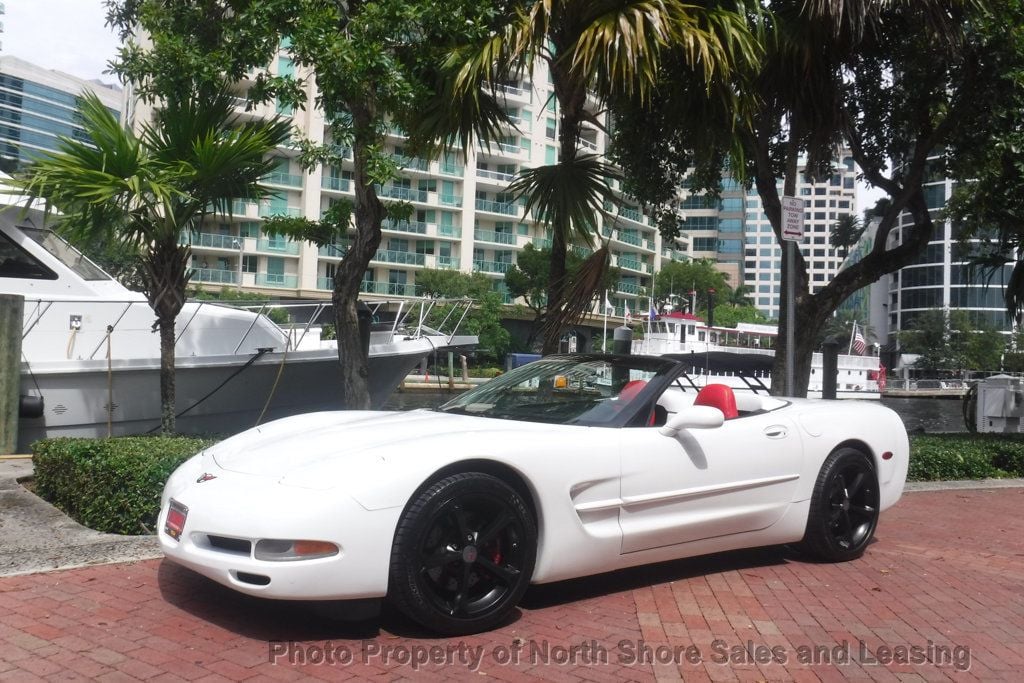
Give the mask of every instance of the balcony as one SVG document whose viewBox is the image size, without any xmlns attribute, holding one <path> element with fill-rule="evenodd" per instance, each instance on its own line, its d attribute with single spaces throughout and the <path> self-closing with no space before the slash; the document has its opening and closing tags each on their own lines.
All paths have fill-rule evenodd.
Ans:
<svg viewBox="0 0 1024 683">
<path fill-rule="evenodd" d="M 241 200 L 234 200 L 231 204 L 231 213 L 236 216 L 245 216 L 256 213 L 257 209 L 257 205 L 253 202 L 249 202 Z"/>
<path fill-rule="evenodd" d="M 523 88 L 506 84 L 496 84 L 494 87 L 495 91 L 503 94 L 507 96 L 524 97 L 529 97 L 529 91 Z"/>
<path fill-rule="evenodd" d="M 342 243 L 337 243 L 320 246 L 318 250 L 319 255 L 334 258 L 343 258 L 349 247 L 349 242 L 340 242 Z"/>
<path fill-rule="evenodd" d="M 460 266 L 458 257 L 447 256 L 437 256 L 437 267 L 443 269 L 452 269 L 457 270 Z"/>
<path fill-rule="evenodd" d="M 416 297 L 415 284 L 401 283 L 391 283 L 368 281 L 363 281 L 360 286 L 360 291 L 365 293 L 392 296 Z"/>
<path fill-rule="evenodd" d="M 322 188 L 342 192 L 349 192 L 351 187 L 351 181 L 346 178 L 323 176 L 321 182 Z"/>
<path fill-rule="evenodd" d="M 259 216 L 264 218 L 276 216 L 298 217 L 302 217 L 302 210 L 297 207 L 285 207 L 268 204 L 261 204 L 259 211 Z"/>
<path fill-rule="evenodd" d="M 516 238 L 514 234 L 510 232 L 500 232 L 477 229 L 474 232 L 474 239 L 480 241 L 490 242 L 499 244 L 512 245 L 516 244 Z"/>
<path fill-rule="evenodd" d="M 281 288 L 297 288 L 297 275 L 278 274 L 270 273 L 256 273 L 256 285 L 259 286 Z"/>
<path fill-rule="evenodd" d="M 643 215 L 639 210 L 626 207 L 619 207 L 619 215 L 623 217 L 638 223 L 643 223 Z"/>
<path fill-rule="evenodd" d="M 615 288 L 616 292 L 635 295 L 639 295 L 643 289 L 641 286 L 634 283 L 626 282 L 618 282 Z"/>
<path fill-rule="evenodd" d="M 429 161 L 415 157 L 409 157 L 402 155 L 394 154 L 390 156 L 402 170 L 407 170 L 425 172 L 429 172 Z"/>
<path fill-rule="evenodd" d="M 514 264 L 510 262 L 504 262 L 481 260 L 475 260 L 474 258 L 473 265 L 474 270 L 487 273 L 498 273 L 505 274 Z"/>
<path fill-rule="evenodd" d="M 536 237 L 532 239 L 532 244 L 538 249 L 550 249 L 552 245 L 552 239 Z"/>
<path fill-rule="evenodd" d="M 441 174 L 445 175 L 462 177 L 465 168 L 460 164 L 441 161 L 439 164 L 439 170 Z"/>
<path fill-rule="evenodd" d="M 476 209 L 505 215 L 517 216 L 519 212 L 518 207 L 515 203 L 500 202 L 478 198 L 475 203 Z"/>
<path fill-rule="evenodd" d="M 453 195 L 441 194 L 439 197 L 439 201 L 442 206 L 457 207 L 461 207 L 462 203 L 462 197 L 458 195 Z"/>
<path fill-rule="evenodd" d="M 622 257 L 617 258 L 617 267 L 638 271 L 643 271 L 643 265 L 641 261 Z"/>
<path fill-rule="evenodd" d="M 409 187 L 393 186 L 376 186 L 377 194 L 381 197 L 396 199 L 406 201 L 413 201 L 426 203 L 428 199 L 428 192 L 425 190 L 419 190 Z"/>
<path fill-rule="evenodd" d="M 427 234 L 428 228 L 428 223 L 417 221 L 396 221 L 388 219 L 382 222 L 382 229 L 386 230 L 423 235 Z"/>
<path fill-rule="evenodd" d="M 598 152 L 598 146 L 596 142 L 592 142 L 583 138 L 579 138 L 580 148 L 596 153 Z"/>
<path fill-rule="evenodd" d="M 318 276 L 317 281 L 317 289 L 322 290 L 333 291 L 334 287 L 334 281 L 333 277 Z"/>
<path fill-rule="evenodd" d="M 194 270 L 191 278 L 191 282 L 198 282 L 222 284 L 238 284 L 238 271 L 217 269 L 200 268 Z"/>
<path fill-rule="evenodd" d="M 259 239 L 257 242 L 257 252 L 268 252 L 277 254 L 298 255 L 300 250 L 300 245 L 296 242 L 284 239 Z"/>
<path fill-rule="evenodd" d="M 193 233 L 189 234 L 182 234 L 180 244 L 189 244 L 194 247 L 216 249 L 220 249 L 237 251 L 241 248 L 242 244 L 239 237 L 230 235 L 206 233 Z"/>
<path fill-rule="evenodd" d="M 291 187 L 296 188 L 301 188 L 303 179 L 301 175 L 290 174 L 279 172 L 274 172 L 266 175 L 261 178 L 261 182 L 266 184 Z"/>
<path fill-rule="evenodd" d="M 477 177 L 504 182 L 510 182 L 514 179 L 515 175 L 514 173 L 509 173 L 477 168 L 476 173 Z"/>
<path fill-rule="evenodd" d="M 442 237 L 461 238 L 462 231 L 460 226 L 448 225 L 440 225 L 438 229 L 438 235 Z"/>
<path fill-rule="evenodd" d="M 516 155 L 520 154 L 522 152 L 522 148 L 518 145 L 513 145 L 508 143 L 500 142 L 496 144 L 500 150 L 507 154 Z"/>
<path fill-rule="evenodd" d="M 638 234 L 620 231 L 616 231 L 616 239 L 624 243 L 636 246 L 642 246 L 643 240 Z"/>
<path fill-rule="evenodd" d="M 413 252 L 398 251 L 390 250 L 378 250 L 375 254 L 372 260 L 383 262 L 410 265 L 419 265 L 421 266 L 425 264 L 425 255 Z"/>
</svg>

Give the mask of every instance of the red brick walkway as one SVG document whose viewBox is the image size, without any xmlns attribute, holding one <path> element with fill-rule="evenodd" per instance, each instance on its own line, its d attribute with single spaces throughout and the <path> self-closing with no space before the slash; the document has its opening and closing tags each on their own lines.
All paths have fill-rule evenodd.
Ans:
<svg viewBox="0 0 1024 683">
<path fill-rule="evenodd" d="M 883 517 L 875 543 L 861 560 L 840 565 L 814 564 L 780 548 L 724 554 L 530 589 L 518 620 L 499 631 L 463 639 L 430 639 L 401 617 L 387 612 L 370 626 L 352 626 L 317 617 L 303 606 L 261 601 L 233 593 L 187 571 L 159 561 L 99 567 L 0 579 L 0 681 L 94 679 L 106 680 L 291 680 L 310 676 L 334 680 L 353 678 L 415 679 L 474 678 L 618 681 L 628 679 L 797 680 L 1022 680 L 1024 666 L 1024 489 L 911 493 Z M 275 665 L 269 661 L 272 648 L 281 653 Z"/>
</svg>

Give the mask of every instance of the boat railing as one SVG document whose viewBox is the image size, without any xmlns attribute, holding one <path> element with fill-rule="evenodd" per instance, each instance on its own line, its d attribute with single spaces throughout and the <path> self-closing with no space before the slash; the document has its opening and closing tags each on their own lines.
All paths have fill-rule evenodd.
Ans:
<svg viewBox="0 0 1024 683">
<path fill-rule="evenodd" d="M 117 300 L 92 300 L 76 298 L 26 298 L 24 302 L 22 345 L 27 348 L 33 345 L 33 337 L 41 333 L 52 335 L 55 316 L 69 316 L 69 349 L 77 336 L 80 344 L 86 337 L 92 345 L 88 354 L 79 358 L 95 360 L 109 338 L 122 330 L 127 318 L 133 328 L 139 326 L 139 314 L 128 316 L 135 309 L 142 309 L 155 320 L 155 315 L 145 299 Z M 262 317 L 269 323 L 260 327 L 265 332 L 276 330 L 288 350 L 297 350 L 315 325 L 325 322 L 333 322 L 333 315 L 326 321 L 323 316 L 332 306 L 331 301 L 283 301 L 267 300 L 251 301 L 189 300 L 191 305 L 177 318 L 175 344 L 179 344 L 206 307 L 229 308 L 255 314 L 234 341 L 233 353 L 238 353 Z M 387 325 L 386 342 L 393 342 L 397 337 L 414 338 L 443 335 L 447 344 L 455 337 L 473 303 L 471 299 L 425 299 L 411 300 L 406 299 L 365 301 L 374 319 L 382 321 Z M 289 320 L 284 322 L 275 312 L 284 310 Z M 39 325 L 45 320 L 49 321 L 43 328 Z M 226 340 L 227 348 L 231 348 L 231 341 Z"/>
<path fill-rule="evenodd" d="M 416 339 L 426 335 L 446 337 L 446 343 L 450 343 L 457 333 L 473 303 L 472 299 L 436 299 L 425 298 L 416 300 L 402 299 L 377 299 L 364 301 L 373 319 L 383 321 L 391 326 L 386 331 L 386 342 L 391 343 L 399 336 Z M 303 302 L 269 300 L 248 302 L 238 301 L 199 302 L 227 305 L 268 316 L 275 310 L 285 310 L 289 317 L 299 319 L 297 323 L 276 323 L 286 335 L 289 350 L 298 349 L 313 326 L 320 323 L 333 323 L 333 317 L 323 321 L 323 314 L 332 308 L 331 301 Z M 244 343 L 248 330 L 237 346 Z"/>
</svg>

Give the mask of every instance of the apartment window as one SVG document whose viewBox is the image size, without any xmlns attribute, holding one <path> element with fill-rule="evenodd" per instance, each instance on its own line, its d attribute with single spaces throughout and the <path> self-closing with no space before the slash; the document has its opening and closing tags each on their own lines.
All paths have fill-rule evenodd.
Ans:
<svg viewBox="0 0 1024 683">
<path fill-rule="evenodd" d="M 247 273 L 256 273 L 258 270 L 258 257 L 254 255 L 243 255 L 242 260 L 242 272 Z"/>
<path fill-rule="evenodd" d="M 555 118 L 548 117 L 546 119 L 545 134 L 547 139 L 553 140 L 557 140 L 557 122 Z"/>
</svg>

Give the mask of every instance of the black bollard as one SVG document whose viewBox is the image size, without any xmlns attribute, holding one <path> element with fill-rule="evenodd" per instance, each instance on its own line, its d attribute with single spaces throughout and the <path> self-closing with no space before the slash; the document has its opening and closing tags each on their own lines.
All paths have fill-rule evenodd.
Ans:
<svg viewBox="0 0 1024 683">
<path fill-rule="evenodd" d="M 837 393 L 838 359 L 840 341 L 833 336 L 829 336 L 822 344 L 822 371 L 823 375 L 822 380 L 822 399 L 837 399 Z"/>
<path fill-rule="evenodd" d="M 631 353 L 632 338 L 633 332 L 629 327 L 624 326 L 613 329 L 613 347 L 612 351 L 614 354 L 627 355 Z"/>
<path fill-rule="evenodd" d="M 357 317 L 359 328 L 361 347 L 364 357 L 368 359 L 368 352 L 370 343 L 371 331 L 371 326 L 373 319 L 373 314 L 370 308 L 363 301 L 357 301 Z"/>
</svg>

